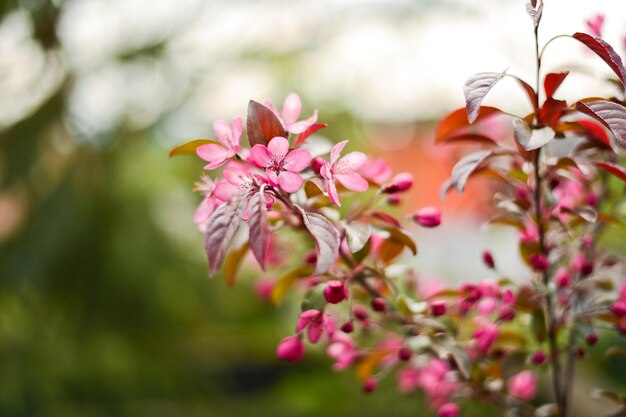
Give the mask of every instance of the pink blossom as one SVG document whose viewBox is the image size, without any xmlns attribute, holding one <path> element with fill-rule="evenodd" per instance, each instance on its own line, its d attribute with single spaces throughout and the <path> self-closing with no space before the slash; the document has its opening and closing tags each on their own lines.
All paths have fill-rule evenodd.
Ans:
<svg viewBox="0 0 626 417">
<path fill-rule="evenodd" d="M 311 309 L 301 313 L 299 316 L 299 320 L 296 327 L 296 332 L 301 333 L 306 327 L 308 340 L 312 343 L 316 343 L 325 331 L 330 337 L 334 334 L 334 324 L 330 318 L 321 311 Z"/>
<path fill-rule="evenodd" d="M 281 341 L 277 348 L 277 357 L 281 360 L 292 362 L 298 362 L 303 358 L 304 354 L 304 344 L 301 338 L 297 336 L 289 336 Z"/>
<path fill-rule="evenodd" d="M 359 355 L 356 349 L 354 342 L 350 337 L 343 333 L 335 333 L 332 338 L 332 339 L 327 348 L 326 352 L 329 357 L 335 360 L 335 364 L 333 364 L 332 368 L 337 371 L 344 369 L 348 367 L 355 362 Z"/>
<path fill-rule="evenodd" d="M 286 138 L 280 137 L 274 137 L 267 146 L 259 144 L 255 145 L 251 150 L 251 159 L 254 164 L 261 168 L 265 168 L 267 177 L 270 183 L 275 186 L 278 186 L 285 191 L 291 193 L 298 191 L 303 183 L 303 178 L 297 173 L 308 167 L 311 160 L 311 155 L 308 150 L 300 149 L 289 151 L 289 142 Z"/>
<path fill-rule="evenodd" d="M 431 303 L 431 314 L 435 317 L 441 316 L 445 314 L 447 309 L 446 304 L 444 300 L 437 300 L 432 302 Z"/>
<path fill-rule="evenodd" d="M 596 37 L 601 37 L 603 22 L 604 24 L 604 17 L 601 13 L 597 15 L 592 17 L 586 20 L 585 22 L 590 33 L 592 35 Z"/>
<path fill-rule="evenodd" d="M 562 289 L 568 287 L 571 281 L 571 277 L 567 269 L 568 268 L 562 267 L 557 270 L 557 271 L 555 275 L 555 281 L 557 288 Z"/>
<path fill-rule="evenodd" d="M 301 98 L 295 93 L 291 93 L 286 98 L 284 102 L 282 111 L 280 113 L 268 100 L 264 101 L 264 105 L 274 113 L 288 133 L 299 134 L 305 131 L 309 127 L 316 123 L 318 115 L 316 110 L 313 115 L 307 119 L 302 121 L 298 121 L 302 108 Z"/>
<path fill-rule="evenodd" d="M 373 161 L 369 160 L 361 167 L 360 173 L 364 178 L 370 181 L 375 184 L 380 185 L 386 181 L 391 177 L 392 173 L 392 168 L 381 158 L 380 158 Z"/>
<path fill-rule="evenodd" d="M 446 403 L 439 408 L 437 412 L 437 417 L 458 417 L 459 415 L 459 407 L 457 404 L 451 403 Z"/>
<path fill-rule="evenodd" d="M 457 383 L 449 378 L 449 374 L 451 370 L 450 366 L 445 362 L 437 358 L 433 358 L 428 365 L 421 369 L 419 377 L 419 385 L 424 391 L 432 407 L 437 407 L 448 401 L 448 399 L 454 392 L 457 388 Z"/>
<path fill-rule="evenodd" d="M 531 371 L 525 370 L 511 377 L 508 381 L 508 392 L 513 396 L 526 401 L 531 400 L 536 395 L 537 387 L 537 379 L 534 373 Z"/>
<path fill-rule="evenodd" d="M 208 220 L 214 211 L 222 202 L 214 196 L 215 184 L 208 176 L 204 175 L 201 178 L 200 182 L 196 183 L 195 190 L 203 193 L 204 197 L 197 209 L 194 215 L 194 221 L 198 226 L 199 230 L 203 232 L 206 230 Z"/>
<path fill-rule="evenodd" d="M 418 387 L 420 380 L 420 374 L 419 370 L 411 366 L 408 366 L 401 370 L 397 374 L 397 382 L 398 390 L 403 393 L 409 393 L 413 391 Z"/>
<path fill-rule="evenodd" d="M 524 231 L 520 231 L 520 241 L 523 243 L 531 243 L 539 241 L 539 235 L 537 226 L 531 222 L 526 222 Z"/>
<path fill-rule="evenodd" d="M 475 347 L 479 352 L 486 353 L 497 339 L 499 333 L 499 329 L 497 325 L 493 323 L 488 324 L 478 328 L 473 334 L 474 342 Z"/>
<path fill-rule="evenodd" d="M 240 148 L 240 142 L 243 130 L 242 121 L 240 117 L 233 118 L 232 127 L 224 120 L 219 120 L 214 123 L 214 128 L 219 144 L 206 144 L 199 147 L 195 150 L 198 156 L 209 163 L 203 169 L 212 170 L 224 164 L 231 158 L 236 155 Z"/>
<path fill-rule="evenodd" d="M 378 380 L 374 377 L 369 377 L 362 383 L 362 388 L 365 393 L 370 393 L 374 391 L 377 387 L 378 383 Z"/>
<path fill-rule="evenodd" d="M 624 301 L 618 301 L 612 305 L 611 310 L 615 315 L 621 317 L 625 317 L 626 315 L 626 302 Z"/>
<path fill-rule="evenodd" d="M 493 297 L 483 297 L 476 305 L 476 310 L 479 314 L 486 315 L 493 313 L 496 309 L 498 305 L 498 300 Z"/>
<path fill-rule="evenodd" d="M 439 226 L 441 222 L 441 214 L 439 210 L 433 207 L 424 207 L 417 212 L 413 216 L 413 220 L 420 225 L 424 227 L 431 228 Z"/>
<path fill-rule="evenodd" d="M 254 176 L 249 167 L 248 166 L 237 162 L 231 161 L 223 171 L 224 180 L 218 182 L 214 192 L 217 198 L 223 201 L 228 201 L 240 190 L 252 187 L 254 180 Z"/>
<path fill-rule="evenodd" d="M 366 191 L 368 187 L 367 181 L 360 176 L 357 172 L 363 165 L 366 161 L 366 155 L 360 152 L 351 152 L 347 154 L 340 159 L 339 156 L 348 141 L 346 140 L 335 145 L 332 149 L 330 155 L 330 162 L 325 161 L 320 170 L 321 176 L 325 179 L 328 195 L 331 201 L 341 207 L 336 187 L 335 181 L 339 181 L 344 187 L 350 190 L 360 192 Z"/>
<path fill-rule="evenodd" d="M 530 262 L 533 269 L 537 271 L 544 271 L 548 269 L 549 265 L 548 260 L 546 256 L 542 254 L 535 254 L 530 256 Z"/>
<path fill-rule="evenodd" d="M 324 290 L 324 296 L 327 302 L 332 304 L 336 304 L 348 298 L 349 295 L 347 287 L 345 286 L 343 282 L 336 280 L 328 281 Z"/>
<path fill-rule="evenodd" d="M 408 190 L 412 187 L 414 180 L 413 176 L 409 173 L 404 172 L 396 175 L 392 178 L 390 182 L 382 187 L 381 192 L 387 194 L 391 194 L 400 193 Z"/>
</svg>

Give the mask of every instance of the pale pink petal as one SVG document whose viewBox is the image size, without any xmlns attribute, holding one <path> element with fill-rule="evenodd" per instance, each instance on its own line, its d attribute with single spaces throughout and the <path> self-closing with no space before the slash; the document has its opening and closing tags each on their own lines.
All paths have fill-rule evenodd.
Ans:
<svg viewBox="0 0 626 417">
<path fill-rule="evenodd" d="M 281 122 L 281 124 L 284 124 L 282 117 L 278 111 L 269 100 L 265 100 L 263 103 L 263 105 L 267 108 L 272 111 L 272 112 Z"/>
<path fill-rule="evenodd" d="M 340 159 L 336 166 L 336 171 L 344 170 L 348 170 L 355 171 L 360 169 L 367 161 L 367 157 L 364 153 L 360 152 L 350 152 Z"/>
<path fill-rule="evenodd" d="M 301 112 L 301 108 L 302 106 L 300 98 L 297 94 L 291 92 L 286 98 L 284 102 L 282 111 L 282 115 L 285 125 L 289 125 L 296 122 Z"/>
<path fill-rule="evenodd" d="M 335 174 L 335 178 L 346 188 L 353 191 L 362 192 L 368 190 L 368 182 L 359 175 L 353 172 L 349 172 L 347 173 Z"/>
<path fill-rule="evenodd" d="M 230 148 L 232 143 L 232 130 L 230 126 L 226 121 L 222 120 L 218 120 L 214 122 L 213 127 L 216 134 L 217 138 L 225 147 Z"/>
<path fill-rule="evenodd" d="M 287 154 L 284 161 L 284 169 L 289 171 L 298 172 L 303 170 L 308 167 L 310 163 L 312 158 L 310 152 L 304 149 L 295 149 Z"/>
<path fill-rule="evenodd" d="M 210 198 L 204 198 L 200 204 L 195 212 L 194 217 L 194 222 L 199 224 L 207 220 L 215 209 L 214 199 Z"/>
<path fill-rule="evenodd" d="M 322 161 L 324 162 L 320 168 L 320 175 L 326 180 L 331 180 L 332 176 L 332 172 L 330 164 L 326 161 Z"/>
<path fill-rule="evenodd" d="M 249 181 L 249 173 L 244 169 L 240 165 L 231 163 L 224 169 L 223 174 L 224 178 L 230 183 L 234 185 L 241 185 L 244 183 Z"/>
<path fill-rule="evenodd" d="M 278 177 L 278 181 L 281 189 L 289 193 L 292 193 L 298 191 L 302 185 L 303 181 L 302 177 L 298 174 L 290 171 L 282 171 Z"/>
<path fill-rule="evenodd" d="M 481 314 L 486 315 L 490 314 L 494 312 L 497 306 L 497 301 L 495 298 L 491 297 L 485 297 L 480 300 L 477 304 L 476 308 L 477 312 Z"/>
<path fill-rule="evenodd" d="M 331 165 L 334 165 L 337 161 L 341 152 L 345 146 L 348 142 L 348 140 L 345 140 L 338 143 L 334 146 L 333 147 L 330 154 L 330 161 Z"/>
<path fill-rule="evenodd" d="M 231 144 L 233 149 L 238 149 L 240 146 L 241 137 L 243 132 L 243 125 L 241 117 L 236 117 L 233 119 L 232 128 L 232 140 Z"/>
<path fill-rule="evenodd" d="M 332 178 L 326 180 L 326 184 L 328 196 L 330 200 L 338 206 L 340 207 L 341 206 L 338 195 L 335 183 L 333 182 Z"/>
<path fill-rule="evenodd" d="M 310 125 L 305 121 L 300 121 L 289 124 L 286 124 L 284 129 L 291 133 L 295 134 L 299 134 L 305 131 Z"/>
<path fill-rule="evenodd" d="M 233 156 L 232 152 L 224 147 L 220 145 L 216 144 L 204 144 L 206 145 L 199 146 L 196 150 L 196 154 L 202 159 L 210 163 L 203 168 L 209 170 L 214 169 L 224 164 L 227 160 Z"/>
<path fill-rule="evenodd" d="M 267 167 L 270 163 L 273 157 L 268 149 L 265 145 L 257 144 L 251 148 L 249 160 L 253 163 L 259 167 L 263 168 Z"/>
<path fill-rule="evenodd" d="M 279 136 L 275 136 L 277 137 L 272 138 L 268 144 L 268 149 L 271 154 L 275 157 L 284 157 L 288 153 L 289 149 L 289 141 L 285 138 Z"/>
<path fill-rule="evenodd" d="M 296 332 L 300 332 L 313 320 L 321 313 L 317 310 L 313 309 L 309 309 L 299 314 L 299 319 L 296 326 Z"/>
<path fill-rule="evenodd" d="M 217 185 L 215 189 L 214 194 L 217 198 L 225 202 L 229 201 L 238 191 L 238 187 L 226 181 L 220 181 Z"/>
<path fill-rule="evenodd" d="M 278 186 L 279 184 L 279 178 L 276 172 L 276 171 L 268 169 L 266 171 L 266 175 L 268 180 L 270 184 L 274 186 Z"/>
</svg>

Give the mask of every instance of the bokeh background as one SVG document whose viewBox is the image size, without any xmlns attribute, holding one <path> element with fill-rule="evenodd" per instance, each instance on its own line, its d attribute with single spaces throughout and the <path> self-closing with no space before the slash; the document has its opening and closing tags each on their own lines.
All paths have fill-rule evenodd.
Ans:
<svg viewBox="0 0 626 417">
<path fill-rule="evenodd" d="M 274 358 L 275 344 L 293 329 L 296 306 L 291 299 L 277 310 L 257 296 L 255 282 L 264 277 L 250 269 L 233 289 L 207 276 L 201 236 L 191 221 L 199 197 L 191 189 L 204 164 L 195 158 L 167 159 L 168 149 L 191 138 L 212 136 L 212 121 L 245 114 L 248 99 L 269 99 L 278 104 L 293 90 L 302 96 L 307 114 L 319 108 L 321 120 L 331 125 L 323 134 L 332 141 L 350 138 L 352 146 L 388 158 L 397 169 L 414 172 L 419 182 L 405 204 L 408 211 L 430 204 L 444 209 L 444 227 L 435 231 L 415 230 L 421 253 L 417 259 L 405 259 L 419 268 L 422 280 L 477 280 L 490 275 L 479 263 L 482 249 L 491 248 L 506 275 L 518 280 L 525 275 L 510 231 L 480 228 L 480 222 L 488 217 L 489 187 L 482 183 L 471 184 L 464 199 L 452 196 L 442 203 L 436 193 L 458 155 L 454 150 L 434 148 L 431 135 L 436 119 L 463 104 L 462 84 L 474 72 L 504 70 L 533 80 L 532 28 L 521 0 L 246 0 L 0 0 L 0 416 L 157 416 L 428 416 L 419 396 L 404 397 L 394 391 L 393 380 L 385 381 L 375 395 L 363 396 L 352 372 L 334 374 L 327 359 L 313 351 L 298 365 L 283 365 Z M 621 52 L 626 26 L 626 7 L 621 1 L 546 0 L 542 38 L 585 30 L 584 20 L 598 13 L 606 13 L 605 38 Z M 560 94 L 567 100 L 611 90 L 601 79 L 610 72 L 572 41 L 560 40 L 551 47 L 545 64 L 549 69 L 580 68 L 563 86 Z M 624 363 L 592 355 L 597 362 L 586 371 L 586 380 L 623 388 Z M 528 112 L 523 94 L 504 81 L 485 102 L 519 114 Z M 625 235 L 616 234 L 610 244 L 620 249 Z M 485 412 L 471 408 L 469 416 Z"/>
</svg>

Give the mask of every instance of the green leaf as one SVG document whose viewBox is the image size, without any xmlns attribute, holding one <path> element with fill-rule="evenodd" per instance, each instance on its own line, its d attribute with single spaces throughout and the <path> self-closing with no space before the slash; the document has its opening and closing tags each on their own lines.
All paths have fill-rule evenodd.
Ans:
<svg viewBox="0 0 626 417">
<path fill-rule="evenodd" d="M 224 264 L 224 277 L 227 284 L 232 287 L 235 283 L 241 264 L 249 248 L 247 241 L 240 248 L 231 250 L 226 257 Z"/>
<path fill-rule="evenodd" d="M 544 314 L 543 310 L 539 309 L 535 309 L 532 314 L 531 319 L 531 326 L 533 334 L 537 341 L 540 343 L 544 342 L 547 336 L 546 323 Z"/>
<path fill-rule="evenodd" d="M 213 139 L 196 139 L 191 141 L 184 143 L 173 148 L 169 153 L 169 157 L 181 155 L 187 155 L 196 156 L 196 149 L 201 146 L 207 144 L 219 144 L 219 142 Z"/>
<path fill-rule="evenodd" d="M 312 309 L 322 311 L 327 303 L 323 293 L 324 291 L 325 285 L 318 284 L 309 289 L 305 294 L 303 300 L 301 304 L 301 310 L 306 311 Z"/>
<path fill-rule="evenodd" d="M 311 275 L 311 266 L 303 266 L 290 271 L 279 277 L 273 287 L 271 297 L 271 301 L 276 305 L 280 304 L 284 298 L 287 292 L 294 284 L 298 279 L 302 277 L 306 277 Z"/>
</svg>

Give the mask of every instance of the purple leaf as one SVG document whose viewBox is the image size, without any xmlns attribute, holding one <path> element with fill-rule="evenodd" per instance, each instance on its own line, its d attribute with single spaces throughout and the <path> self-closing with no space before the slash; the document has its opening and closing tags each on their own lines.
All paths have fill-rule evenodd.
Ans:
<svg viewBox="0 0 626 417">
<path fill-rule="evenodd" d="M 552 98 L 555 92 L 562 83 L 569 73 L 569 70 L 564 72 L 554 73 L 550 73 L 545 76 L 544 81 L 544 89 L 547 97 Z"/>
<path fill-rule="evenodd" d="M 527 151 L 538 149 L 551 141 L 555 137 L 555 133 L 553 129 L 549 127 L 545 127 L 540 129 L 533 129 L 523 120 L 519 118 L 514 118 L 513 121 L 514 135 L 519 144 Z"/>
<path fill-rule="evenodd" d="M 608 64 L 618 77 L 623 86 L 626 86 L 626 70 L 619 55 L 615 51 L 607 42 L 600 38 L 589 35 L 589 34 L 577 32 L 572 36 L 594 52 Z"/>
<path fill-rule="evenodd" d="M 624 149 L 626 149 L 626 108 L 619 104 L 604 100 L 598 100 L 585 103 L 581 101 L 577 102 L 575 108 L 579 111 L 599 121 L 611 130 L 615 136 L 620 146 Z"/>
<path fill-rule="evenodd" d="M 502 72 L 503 73 L 485 72 L 476 74 L 467 80 L 464 86 L 464 93 L 466 101 L 466 108 L 469 124 L 473 123 L 478 116 L 480 109 L 480 105 L 483 99 L 492 87 L 500 80 L 504 77 L 506 71 Z"/>
<path fill-rule="evenodd" d="M 335 227 L 327 218 L 320 214 L 306 211 L 297 205 L 300 212 L 305 226 L 314 240 L 316 246 L 317 256 L 317 263 L 313 275 L 318 275 L 328 271 L 335 261 L 339 253 L 340 241 L 339 234 Z"/>
<path fill-rule="evenodd" d="M 458 194 L 462 194 L 468 179 L 475 170 L 485 161 L 489 158 L 494 155 L 493 151 L 488 150 L 486 151 L 480 151 L 469 154 L 459 160 L 452 170 L 451 178 L 443 184 L 439 195 L 443 198 L 444 197 L 449 188 L 455 187 Z"/>
<path fill-rule="evenodd" d="M 205 250 L 207 255 L 209 266 L 209 274 L 213 275 L 221 268 L 230 242 L 237 231 L 240 225 L 246 206 L 245 192 L 240 192 L 233 197 L 230 201 L 218 207 L 208 220 L 207 228 L 205 234 Z"/>
<path fill-rule="evenodd" d="M 250 200 L 248 210 L 249 242 L 251 250 L 257 260 L 263 269 L 265 269 L 266 255 L 269 242 L 270 230 L 269 223 L 267 217 L 267 210 L 263 187 L 259 191 L 255 193 Z"/>
<path fill-rule="evenodd" d="M 251 147 L 257 144 L 267 145 L 272 138 L 277 136 L 286 137 L 286 133 L 280 121 L 270 109 L 255 101 L 251 100 L 249 103 L 247 117 L 247 132 L 249 143 Z"/>
<path fill-rule="evenodd" d="M 533 21 L 535 28 L 538 27 L 542 16 L 543 6 L 543 1 L 539 0 L 538 5 L 537 4 L 537 0 L 532 0 L 526 4 L 526 9 L 528 14 Z"/>
</svg>

